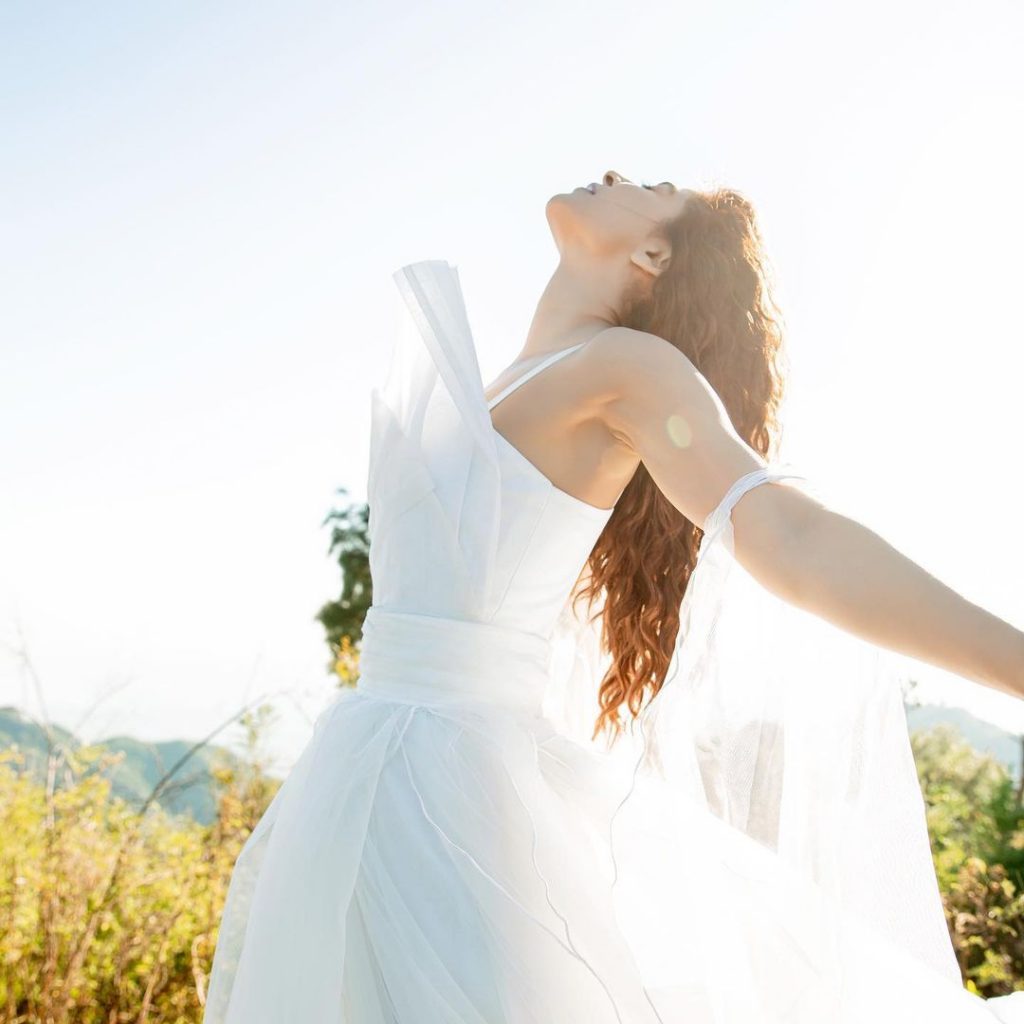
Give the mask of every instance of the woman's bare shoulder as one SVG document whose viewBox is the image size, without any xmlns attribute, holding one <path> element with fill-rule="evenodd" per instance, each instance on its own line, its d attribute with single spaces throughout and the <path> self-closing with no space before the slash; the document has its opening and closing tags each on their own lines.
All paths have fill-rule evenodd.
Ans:
<svg viewBox="0 0 1024 1024">
<path fill-rule="evenodd" d="M 615 326 L 594 337 L 588 357 L 588 371 L 601 396 L 597 413 L 618 442 L 640 459 L 660 490 L 692 523 L 702 523 L 731 483 L 745 473 L 764 465 L 764 460 L 737 435 L 723 402 L 691 360 L 674 345 L 653 333 Z"/>
<path fill-rule="evenodd" d="M 699 393 L 706 398 L 708 392 L 714 393 L 699 370 L 683 352 L 666 339 L 650 332 L 623 326 L 611 326 L 599 332 L 586 347 L 587 372 L 608 400 L 641 400 L 652 395 L 652 388 L 676 398 Z"/>
</svg>

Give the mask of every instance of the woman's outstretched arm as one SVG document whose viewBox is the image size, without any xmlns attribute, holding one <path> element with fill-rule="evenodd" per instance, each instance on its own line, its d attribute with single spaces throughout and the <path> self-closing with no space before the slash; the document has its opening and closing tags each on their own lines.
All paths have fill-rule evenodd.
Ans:
<svg viewBox="0 0 1024 1024">
<path fill-rule="evenodd" d="M 1017 697 L 1024 697 L 1024 632 L 951 589 L 863 524 L 832 510 L 820 507 L 791 535 L 786 556 L 795 585 L 788 597 L 793 603 L 879 645 L 906 654 Z"/>
<path fill-rule="evenodd" d="M 742 495 L 732 512 L 736 558 L 753 577 L 782 598 L 866 640 L 1018 697 L 1024 697 L 1024 632 L 955 592 L 866 526 L 826 506 L 790 481 L 758 485 Z M 690 520 L 701 526 L 735 480 L 766 462 L 737 435 L 717 394 L 685 355 L 656 336 L 626 328 L 612 328 L 591 341 L 587 362 L 597 387 L 606 397 L 601 407 L 603 420 L 618 440 L 636 454 L 666 497 Z"/>
</svg>

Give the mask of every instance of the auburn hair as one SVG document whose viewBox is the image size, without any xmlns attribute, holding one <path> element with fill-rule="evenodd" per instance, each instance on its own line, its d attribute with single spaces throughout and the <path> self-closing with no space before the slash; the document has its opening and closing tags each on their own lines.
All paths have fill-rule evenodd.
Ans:
<svg viewBox="0 0 1024 1024">
<path fill-rule="evenodd" d="M 740 193 L 727 189 L 694 193 L 676 218 L 664 221 L 657 228 L 671 244 L 671 262 L 647 290 L 626 294 L 619 324 L 656 335 L 683 352 L 718 394 L 738 435 L 765 459 L 775 458 L 781 436 L 780 412 L 789 360 L 783 344 L 782 317 L 770 294 L 770 269 L 754 209 Z M 591 738 L 607 730 L 613 742 L 623 730 L 622 708 L 636 719 L 648 691 L 653 699 L 665 680 L 678 637 L 680 605 L 693 570 L 703 531 L 667 500 L 641 463 L 620 497 L 574 587 L 573 604 L 586 597 L 589 609 L 603 595 L 601 645 L 612 660 L 597 693 L 600 709 Z"/>
</svg>

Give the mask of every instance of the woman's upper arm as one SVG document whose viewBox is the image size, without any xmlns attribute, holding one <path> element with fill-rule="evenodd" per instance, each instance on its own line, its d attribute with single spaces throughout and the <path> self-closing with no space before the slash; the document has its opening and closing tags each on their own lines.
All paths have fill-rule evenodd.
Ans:
<svg viewBox="0 0 1024 1024">
<path fill-rule="evenodd" d="M 662 493 L 690 521 L 701 527 L 737 478 L 767 465 L 766 460 L 738 435 L 719 396 L 684 353 L 654 334 L 615 326 L 594 339 L 596 360 L 605 379 L 602 418 L 611 432 L 638 456 Z M 765 558 L 793 536 L 799 523 L 819 504 L 794 487 L 755 487 L 740 498 L 732 514 L 737 557 L 760 577 Z"/>
</svg>

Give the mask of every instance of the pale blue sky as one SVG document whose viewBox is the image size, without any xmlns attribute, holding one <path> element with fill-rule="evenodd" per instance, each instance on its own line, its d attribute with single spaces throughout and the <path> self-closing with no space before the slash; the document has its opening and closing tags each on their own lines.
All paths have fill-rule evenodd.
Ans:
<svg viewBox="0 0 1024 1024">
<path fill-rule="evenodd" d="M 1024 543 L 1019 532 L 1022 323 L 1022 13 L 1019 3 L 667 3 L 628 8 L 620 3 L 183 3 L 6 3 L 0 11 L 0 217 L 0 461 L 0 702 L 38 706 L 10 651 L 22 630 L 55 720 L 72 726 L 101 692 L 120 686 L 86 720 L 85 735 L 198 736 L 257 693 L 285 689 L 275 751 L 287 766 L 332 689 L 316 610 L 339 586 L 322 522 L 339 485 L 364 498 L 369 388 L 383 369 L 394 268 L 421 258 L 446 258 L 459 267 L 487 381 L 515 355 L 556 257 L 542 213 L 547 199 L 614 168 L 635 179 L 738 188 L 758 207 L 787 324 L 793 369 L 785 449 L 833 498 L 947 583 L 1008 620 L 1024 624 Z M 935 694 L 1024 728 L 1024 704 L 916 664 Z"/>
</svg>

